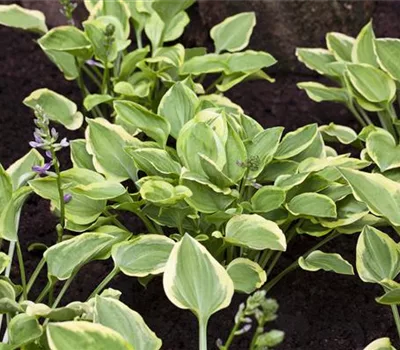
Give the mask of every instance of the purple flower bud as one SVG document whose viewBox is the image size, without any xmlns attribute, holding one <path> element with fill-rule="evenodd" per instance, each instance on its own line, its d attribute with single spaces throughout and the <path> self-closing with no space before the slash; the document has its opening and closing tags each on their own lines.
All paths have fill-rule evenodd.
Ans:
<svg viewBox="0 0 400 350">
<path fill-rule="evenodd" d="M 34 141 L 30 141 L 29 144 L 32 148 L 38 148 L 42 146 L 44 145 L 41 143 L 39 143 Z"/>
<path fill-rule="evenodd" d="M 86 64 L 90 66 L 96 66 L 102 68 L 104 67 L 98 62 L 92 59 L 90 59 L 86 61 Z"/>
<path fill-rule="evenodd" d="M 69 193 L 65 193 L 63 197 L 64 203 L 69 203 L 72 199 L 72 195 Z"/>
<path fill-rule="evenodd" d="M 69 146 L 69 141 L 68 143 L 67 138 L 63 138 L 60 142 L 60 146 L 64 148 Z"/>
<path fill-rule="evenodd" d="M 52 159 L 52 154 L 50 150 L 47 150 L 45 153 L 46 156 L 50 159 Z"/>
<path fill-rule="evenodd" d="M 43 140 L 39 134 L 38 130 L 37 132 L 36 130 L 33 135 L 34 135 L 35 142 L 39 144 L 44 142 L 43 141 Z"/>
<path fill-rule="evenodd" d="M 51 129 L 51 134 L 54 139 L 57 139 L 58 137 L 58 133 L 54 127 L 52 128 Z"/>
<path fill-rule="evenodd" d="M 51 163 L 49 162 L 50 163 L 46 163 L 42 166 L 36 165 L 32 167 L 32 171 L 33 171 L 40 175 L 40 176 L 44 176 L 48 173 L 47 172 L 51 167 Z"/>
</svg>

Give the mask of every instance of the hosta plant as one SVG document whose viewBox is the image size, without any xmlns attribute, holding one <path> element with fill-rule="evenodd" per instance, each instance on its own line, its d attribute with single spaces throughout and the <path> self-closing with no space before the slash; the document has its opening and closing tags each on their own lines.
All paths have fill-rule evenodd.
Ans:
<svg viewBox="0 0 400 350">
<path fill-rule="evenodd" d="M 169 44 L 178 40 L 189 22 L 189 18 L 185 10 L 193 4 L 194 0 L 170 2 L 165 0 L 143 1 L 120 0 L 116 1 L 94 0 L 86 0 L 85 5 L 90 17 L 82 23 L 82 29 L 78 28 L 72 17 L 74 7 L 69 0 L 62 0 L 62 4 L 69 24 L 48 30 L 44 15 L 38 11 L 24 9 L 16 5 L 0 5 L 0 24 L 35 32 L 40 36 L 37 43 L 47 56 L 61 71 L 67 80 L 76 80 L 84 96 L 84 106 L 93 116 L 110 118 L 112 101 L 124 100 L 138 103 L 155 112 L 168 89 L 176 83 L 181 82 L 175 89 L 175 94 L 180 94 L 186 87 L 199 94 L 218 92 L 224 92 L 241 82 L 246 80 L 261 79 L 273 81 L 263 70 L 277 62 L 270 54 L 261 51 L 245 50 L 256 22 L 255 14 L 251 12 L 239 14 L 229 18 L 212 28 L 210 34 L 214 42 L 214 52 L 208 53 L 204 47 L 185 48 L 182 44 Z M 162 115 L 169 120 L 174 113 L 171 107 Z M 172 136 L 177 137 L 177 129 L 172 125 Z M 132 35 L 134 39 L 135 48 L 131 50 Z M 213 76 L 206 80 L 208 74 Z"/>
<path fill-rule="evenodd" d="M 309 97 L 317 102 L 326 101 L 338 102 L 347 106 L 362 126 L 373 124 L 379 125 L 389 131 L 398 143 L 399 138 L 398 119 L 395 108 L 395 103 L 399 96 L 400 66 L 397 62 L 397 57 L 400 50 L 400 40 L 389 38 L 376 38 L 370 21 L 360 32 L 356 38 L 340 33 L 333 32 L 326 35 L 327 49 L 319 48 L 298 48 L 296 52 L 298 59 L 309 68 L 326 77 L 332 81 L 332 86 L 328 86 L 315 82 L 303 82 L 298 84 L 299 88 L 305 90 Z"/>
<path fill-rule="evenodd" d="M 360 233 L 365 226 L 389 225 L 393 217 L 376 209 L 394 211 L 387 205 L 371 204 L 356 192 L 348 174 L 371 176 L 366 170 L 375 160 L 372 152 L 362 152 L 362 159 L 346 154 L 339 155 L 324 140 L 359 144 L 375 129 L 369 128 L 360 136 L 350 129 L 332 124 L 319 128 L 315 123 L 287 133 L 280 127 L 265 129 L 222 93 L 243 80 L 269 77 L 261 70 L 276 62 L 270 54 L 245 50 L 255 23 L 254 14 L 246 13 L 230 17 L 210 30 L 216 52 L 207 54 L 203 49 L 184 49 L 183 45 L 163 46 L 167 42 L 179 38 L 187 22 L 186 9 L 192 2 L 167 3 L 163 1 L 137 2 L 85 1 L 90 14 L 82 29 L 70 25 L 47 30 L 42 14 L 13 5 L 0 7 L 0 23 L 42 33 L 38 43 L 68 79 L 76 79 L 85 96 L 85 110 L 58 93 L 44 88 L 34 91 L 23 102 L 34 111 L 36 126 L 30 152 L 6 170 L 1 167 L 0 236 L 9 246 L 8 257 L 3 255 L 5 274 L 2 285 L 8 331 L 4 341 L 10 348 L 47 346 L 53 349 L 86 348 L 90 342 L 109 348 L 159 349 L 160 343 L 135 312 L 117 301 L 118 292 L 104 289 L 118 273 L 137 278 L 145 285 L 161 273 L 166 296 L 177 307 L 193 311 L 199 322 L 199 350 L 207 349 L 207 323 L 212 314 L 229 305 L 234 291 L 249 294 L 263 287 L 267 292 L 286 274 L 299 266 L 308 271 L 324 270 L 353 275 L 353 267 L 338 254 L 321 251 L 323 245 L 342 234 Z M 53 212 L 59 219 L 53 246 L 34 245 L 45 249 L 42 259 L 28 281 L 25 275 L 22 251 L 18 236 L 19 215 L 26 198 L 33 193 L 49 201 Z M 250 349 L 275 347 L 284 335 L 277 331 L 264 332 L 264 325 L 276 316 L 276 304 L 258 293 L 239 312 L 232 333 L 225 342 L 218 342 L 219 348 L 228 349 L 234 337 L 249 328 L 249 315 L 258 322 Z M 86 301 L 58 307 L 80 267 L 91 261 L 113 259 L 113 268 L 91 293 Z M 316 237 L 316 244 L 277 275 L 273 269 L 291 241 L 303 235 Z M 49 279 L 33 305 L 29 300 L 32 284 L 46 266 Z M 9 262 L 15 251 L 18 256 L 22 288 L 14 286 L 9 277 Z M 57 123 L 72 131 L 84 127 L 85 138 L 68 141 L 60 137 L 54 127 Z M 126 215 L 136 216 L 146 227 L 145 232 L 131 232 L 123 225 Z M 58 160 L 58 152 L 69 147 L 73 167 L 65 170 Z M 127 54 L 132 21 L 138 49 Z M 72 25 L 72 7 L 63 0 L 65 14 Z M 152 48 L 142 47 L 143 30 Z M 111 315 L 120 313 L 127 323 L 119 323 Z M 216 80 L 208 84 L 207 73 L 217 74 Z M 55 284 L 64 284 L 55 297 Z"/>
<path fill-rule="evenodd" d="M 328 138 L 332 140 L 333 130 L 340 131 L 341 137 L 336 139 L 348 144 L 352 143 L 362 148 L 361 155 L 363 159 L 370 162 L 371 172 L 367 172 L 340 167 L 338 169 L 342 175 L 345 182 L 350 186 L 352 195 L 359 201 L 364 203 L 371 213 L 360 220 L 364 223 L 358 227 L 363 229 L 357 241 L 356 254 L 356 262 L 357 272 L 361 280 L 367 283 L 373 283 L 381 286 L 384 294 L 376 299 L 378 303 L 391 306 L 395 323 L 400 337 L 400 319 L 397 306 L 400 302 L 400 286 L 397 281 L 400 270 L 400 252 L 398 244 L 390 235 L 372 226 L 392 227 L 394 232 L 399 232 L 400 220 L 400 164 L 397 159 L 398 155 L 398 150 L 393 136 L 384 129 L 373 126 L 366 127 L 357 135 L 348 128 L 331 125 L 319 127 L 322 131 L 330 130 Z M 379 340 L 376 344 L 382 346 L 388 340 Z M 299 261 L 300 266 L 309 259 L 311 255 L 304 260 Z M 374 344 L 366 349 L 375 349 Z"/>
</svg>

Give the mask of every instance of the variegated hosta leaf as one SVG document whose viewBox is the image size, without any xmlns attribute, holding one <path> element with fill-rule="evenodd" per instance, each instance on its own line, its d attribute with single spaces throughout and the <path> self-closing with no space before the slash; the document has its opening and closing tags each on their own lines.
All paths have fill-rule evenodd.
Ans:
<svg viewBox="0 0 400 350">
<path fill-rule="evenodd" d="M 299 265 L 303 270 L 312 271 L 316 271 L 320 270 L 331 271 L 340 274 L 350 275 L 354 275 L 354 271 L 352 265 L 341 257 L 339 254 L 327 253 L 317 250 L 308 255 L 307 257 L 300 257 L 298 260 Z"/>
<path fill-rule="evenodd" d="M 364 350 L 396 350 L 391 344 L 391 342 L 389 338 L 381 338 L 374 341 L 364 348 Z"/>
<path fill-rule="evenodd" d="M 134 138 L 120 126 L 114 125 L 103 119 L 89 119 L 86 131 L 87 152 L 93 156 L 93 164 L 97 171 L 105 175 L 108 179 L 116 181 L 122 181 L 130 178 L 135 180 L 137 171 L 134 162 L 124 150 L 128 146 L 139 146 L 140 141 Z"/>
<path fill-rule="evenodd" d="M 15 4 L 9 5 L 0 5 L 0 24 L 7 26 L 36 32 L 40 34 L 45 34 L 48 30 L 45 21 L 45 17 L 43 13 L 39 11 L 26 9 L 20 6 Z"/>
<path fill-rule="evenodd" d="M 337 140 L 341 143 L 346 144 L 350 144 L 357 140 L 358 137 L 356 132 L 349 127 L 340 125 L 333 124 L 335 123 L 331 123 L 328 125 L 324 125 L 319 127 L 319 131 L 321 132 L 323 137 L 325 141 L 332 142 Z"/>
<path fill-rule="evenodd" d="M 13 193 L 11 198 L 5 206 L 0 214 L 0 237 L 9 241 L 18 241 L 18 232 L 20 215 L 23 205 L 25 201 L 32 191 L 29 187 L 25 186 L 18 189 L 18 190 Z"/>
<path fill-rule="evenodd" d="M 73 164 L 73 166 L 78 168 L 82 168 L 94 171 L 95 169 L 93 165 L 93 161 L 92 157 L 87 151 L 87 141 L 84 139 L 77 139 L 70 141 L 70 152 L 71 160 Z"/>
<path fill-rule="evenodd" d="M 318 128 L 316 124 L 312 124 L 298 129 L 285 135 L 280 144 L 274 157 L 277 159 L 286 159 L 291 158 L 297 155 L 306 149 L 311 145 L 318 133 Z"/>
<path fill-rule="evenodd" d="M 189 235 L 185 234 L 181 241 L 176 244 L 172 251 L 167 263 L 164 274 L 163 279 L 164 290 L 170 301 L 180 308 L 191 310 L 199 320 L 200 330 L 200 336 L 199 349 L 203 350 L 207 350 L 207 323 L 211 315 L 229 305 L 234 292 L 234 284 L 226 271 L 206 249 L 206 248 Z"/>
<path fill-rule="evenodd" d="M 159 206 L 169 206 L 174 205 L 183 200 L 193 195 L 189 188 L 181 185 L 174 186 L 169 183 L 165 181 L 159 180 L 149 180 L 144 183 L 141 187 L 139 192 L 143 199 L 149 202 Z"/>
<path fill-rule="evenodd" d="M 266 272 L 262 269 L 260 265 L 248 259 L 244 258 L 235 258 L 226 268 L 226 269 L 234 284 L 235 291 L 243 292 L 249 294 L 253 292 L 258 289 L 266 282 L 267 278 Z"/>
<path fill-rule="evenodd" d="M 118 244 L 112 250 L 112 256 L 115 266 L 125 274 L 129 276 L 144 277 L 150 275 L 148 274 L 155 275 L 164 272 L 165 265 L 174 246 L 174 241 L 168 237 L 152 234 L 148 234 L 146 235 L 141 235 L 129 241 Z"/>
<path fill-rule="evenodd" d="M 296 48 L 296 55 L 299 61 L 303 63 L 310 69 L 316 71 L 320 74 L 325 75 L 331 75 L 331 71 L 327 68 L 329 63 L 336 62 L 335 58 L 332 53 L 325 49 L 317 48 Z"/>
<path fill-rule="evenodd" d="M 268 212 L 272 210 L 278 209 L 285 201 L 286 194 L 284 190 L 278 187 L 272 186 L 264 186 L 255 193 L 251 199 L 252 209 L 257 213 L 263 213 Z"/>
<path fill-rule="evenodd" d="M 394 80 L 400 81 L 400 67 L 398 66 L 396 57 L 400 54 L 400 39 L 385 38 L 383 39 L 379 39 L 375 40 L 375 46 L 378 57 L 380 67 L 390 75 Z"/>
<path fill-rule="evenodd" d="M 24 301 L 23 305 L 25 312 L 28 316 L 43 317 L 53 321 L 68 321 L 73 319 L 82 315 L 84 311 L 82 308 L 75 308 L 67 306 L 63 307 L 56 308 L 52 308 L 44 304 L 40 303 L 36 304 L 30 301 Z"/>
<path fill-rule="evenodd" d="M 368 64 L 375 67 L 378 67 L 377 56 L 375 52 L 375 35 L 372 26 L 372 21 L 371 21 L 364 26 L 358 35 L 354 44 L 352 51 L 352 61 L 355 63 L 363 63 Z"/>
<path fill-rule="evenodd" d="M 74 193 L 82 194 L 87 197 L 94 200 L 104 200 L 113 199 L 123 195 L 127 192 L 125 188 L 118 182 L 108 181 L 100 181 L 102 182 L 97 182 L 86 185 L 79 185 L 74 188 Z"/>
<path fill-rule="evenodd" d="M 37 339 L 41 336 L 43 332 L 43 328 L 39 323 L 36 317 L 32 316 L 28 316 L 27 314 L 21 313 L 12 318 L 8 326 L 8 331 L 10 344 L 12 345 L 12 349 L 21 348 Z"/>
<path fill-rule="evenodd" d="M 125 123 L 144 132 L 145 134 L 156 141 L 161 147 L 165 146 L 171 127 L 169 122 L 165 118 L 153 113 L 142 106 L 133 102 L 127 101 L 114 101 L 114 108 L 119 118 Z"/>
<path fill-rule="evenodd" d="M 113 298 L 104 297 L 100 296 L 96 296 L 95 303 L 95 322 L 107 327 L 119 333 L 132 346 L 134 350 L 157 350 L 161 348 L 162 342 L 150 328 L 146 324 L 140 314 L 131 309 L 120 301 Z"/>
<path fill-rule="evenodd" d="M 130 233 L 113 226 L 103 226 L 95 232 L 87 232 L 75 237 L 57 244 L 48 249 L 44 254 L 48 267 L 48 274 L 55 277 L 60 280 L 66 280 L 73 274 L 76 269 L 93 260 L 105 259 L 110 256 L 112 246 L 117 243 L 129 238 Z"/>
<path fill-rule="evenodd" d="M 83 31 L 73 26 L 60 26 L 52 29 L 39 39 L 38 42 L 44 51 L 67 53 L 82 59 L 88 59 L 91 57 L 92 53 L 91 43 Z"/>
<path fill-rule="evenodd" d="M 199 103 L 198 99 L 195 93 L 181 82 L 178 82 L 171 87 L 163 96 L 158 107 L 158 114 L 168 120 L 171 126 L 171 134 L 176 140 L 180 131 L 186 122 L 193 118 L 197 107 Z"/>
<path fill-rule="evenodd" d="M 365 64 L 347 64 L 347 71 L 349 79 L 352 85 L 359 94 L 368 101 L 374 103 L 389 103 L 395 95 L 396 91 L 396 85 L 393 79 L 391 79 L 389 75 L 382 71 L 372 66 Z"/>
<path fill-rule="evenodd" d="M 284 251 L 286 250 L 286 239 L 284 234 L 276 223 L 268 220 L 256 214 L 243 214 L 241 215 L 237 215 L 228 221 L 226 227 L 224 240 L 231 244 L 242 246 L 257 250 L 261 250 L 268 249 Z"/>
<path fill-rule="evenodd" d="M 381 304 L 388 305 L 399 305 L 400 303 L 400 289 L 398 286 L 398 288 L 390 290 L 383 295 L 383 296 L 376 298 L 376 301 Z"/>
<path fill-rule="evenodd" d="M 300 216 L 310 216 L 326 218 L 336 218 L 337 214 L 335 202 L 328 197 L 317 193 L 304 193 L 296 196 L 287 204 L 287 208 L 293 215 Z"/>
<path fill-rule="evenodd" d="M 180 176 L 181 170 L 181 165 L 171 157 L 171 156 L 166 150 L 155 148 L 127 148 L 126 151 L 133 159 L 138 169 L 143 171 L 149 176 L 176 177 Z"/>
<path fill-rule="evenodd" d="M 327 46 L 329 50 L 335 57 L 337 61 L 351 62 L 352 60 L 351 56 L 354 43 L 355 39 L 351 37 L 341 33 L 331 32 L 326 35 L 326 40 Z"/>
<path fill-rule="evenodd" d="M 255 12 L 245 12 L 227 18 L 222 22 L 213 27 L 210 32 L 210 37 L 214 40 L 215 50 L 218 53 L 225 50 L 232 52 L 239 51 L 245 48 L 248 44 L 254 27 L 256 23 Z"/>
<path fill-rule="evenodd" d="M 64 125 L 67 129 L 74 130 L 78 129 L 82 126 L 83 120 L 83 114 L 77 111 L 77 106 L 74 102 L 63 96 L 55 92 L 45 88 L 36 90 L 24 99 L 23 103 L 27 106 L 33 109 L 41 107 L 50 120 Z"/>
<path fill-rule="evenodd" d="M 92 183 L 105 182 L 104 178 L 98 173 L 86 169 L 78 168 L 74 168 L 61 172 L 61 182 L 64 189 L 64 194 L 71 194 L 72 196 L 71 200 L 65 204 L 65 217 L 76 224 L 83 225 L 89 224 L 95 221 L 100 216 L 104 209 L 106 204 L 106 199 L 94 200 L 82 193 L 74 192 L 74 187 L 84 185 L 89 185 Z M 57 185 L 57 181 L 55 177 L 46 177 L 42 178 L 39 178 L 29 181 L 29 186 L 40 196 L 51 201 L 54 206 L 59 210 L 60 200 Z"/>
<path fill-rule="evenodd" d="M 2 273 L 6 268 L 9 264 L 11 260 L 9 256 L 3 252 L 0 252 L 0 273 Z"/>
<path fill-rule="evenodd" d="M 395 140 L 392 135 L 388 132 L 384 130 L 378 130 L 370 133 L 367 138 L 366 143 L 366 147 L 368 154 L 372 159 L 378 166 L 381 172 L 392 169 L 400 167 L 400 146 L 397 145 Z"/>
<path fill-rule="evenodd" d="M 30 179 L 34 178 L 37 174 L 31 168 L 36 165 L 43 166 L 44 162 L 43 156 L 35 149 L 31 149 L 27 154 L 9 166 L 9 167 L 6 171 L 7 175 L 10 177 L 12 184 L 13 191 L 15 191 L 27 183 Z"/>
<path fill-rule="evenodd" d="M 99 324 L 95 324 L 84 321 L 68 321 L 70 322 L 54 323 L 50 323 L 47 327 L 47 339 L 50 350 L 74 350 L 78 349 L 95 350 L 107 350 L 111 349 L 116 350 L 134 350 L 134 348 L 117 332 L 112 329 Z"/>
<path fill-rule="evenodd" d="M 349 99 L 349 96 L 346 90 L 342 88 L 330 87 L 324 85 L 319 83 L 313 82 L 303 82 L 296 84 L 300 89 L 305 91 L 310 99 L 317 102 L 328 101 L 347 103 Z"/>
<path fill-rule="evenodd" d="M 363 281 L 369 283 L 379 283 L 384 279 L 394 280 L 400 272 L 400 251 L 397 244 L 386 234 L 370 226 L 366 226 L 360 235 L 357 244 L 357 249 L 356 262 L 358 274 Z"/>
<path fill-rule="evenodd" d="M 12 198 L 13 188 L 12 180 L 10 176 L 4 169 L 2 165 L 0 163 L 0 191 L 1 195 L 0 200 L 0 215 L 3 210 L 11 199 Z"/>
<path fill-rule="evenodd" d="M 180 184 L 190 189 L 189 190 L 193 193 L 190 197 L 185 198 L 185 201 L 192 207 L 202 213 L 213 213 L 221 210 L 225 210 L 237 197 L 238 193 L 230 189 L 221 189 L 211 183 L 211 182 L 204 178 L 191 173 L 186 173 L 182 174 Z"/>
<path fill-rule="evenodd" d="M 380 174 L 371 174 L 349 169 L 341 168 L 340 170 L 344 177 L 350 185 L 353 191 L 354 196 L 360 201 L 365 203 L 373 214 L 385 217 L 389 222 L 395 226 L 400 226 L 400 184 Z"/>
</svg>

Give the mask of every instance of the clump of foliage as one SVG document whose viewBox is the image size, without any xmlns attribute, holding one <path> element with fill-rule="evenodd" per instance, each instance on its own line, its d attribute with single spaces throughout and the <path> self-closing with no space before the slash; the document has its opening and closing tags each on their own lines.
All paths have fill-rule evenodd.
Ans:
<svg viewBox="0 0 400 350">
<path fill-rule="evenodd" d="M 400 51 L 400 40 L 389 38 L 376 38 L 371 21 L 360 32 L 356 39 L 341 33 L 331 32 L 326 35 L 326 42 L 328 49 L 316 48 L 298 48 L 296 52 L 298 59 L 311 69 L 328 78 L 334 83 L 333 87 L 314 82 L 303 82 L 298 84 L 299 88 L 305 90 L 309 97 L 317 102 L 326 101 L 338 102 L 347 106 L 362 126 L 375 124 L 379 120 L 378 124 L 390 132 L 397 142 L 399 140 L 398 119 L 394 104 L 399 97 L 400 67 L 397 63 L 397 58 Z"/>
<path fill-rule="evenodd" d="M 0 6 L 0 23 L 40 32 L 39 45 L 69 80 L 76 80 L 84 95 L 84 109 L 56 92 L 45 89 L 34 90 L 23 102 L 34 111 L 36 126 L 30 152 L 5 170 L 0 166 L 0 236 L 9 246 L 9 254 L 1 254 L 1 265 L 5 274 L 1 280 L 0 312 L 7 317 L 7 332 L 3 342 L 12 349 L 24 346 L 34 349 L 91 349 L 88 345 L 116 349 L 159 349 L 162 343 L 138 314 L 119 301 L 120 292 L 106 288 L 118 273 L 137 278 L 145 285 L 161 274 L 165 293 L 172 303 L 195 314 L 199 324 L 199 350 L 207 349 L 207 323 L 213 314 L 229 305 L 234 292 L 250 294 L 261 288 L 265 292 L 256 292 L 238 312 L 234 327 L 225 344 L 218 342 L 219 348 L 228 349 L 236 335 L 249 330 L 251 316 L 257 323 L 250 349 L 267 349 L 279 345 L 284 334 L 276 330 L 265 332 L 265 324 L 276 317 L 277 304 L 264 296 L 287 273 L 298 267 L 311 271 L 325 270 L 348 275 L 354 275 L 353 266 L 338 254 L 319 250 L 326 244 L 342 234 L 360 234 L 360 242 L 375 233 L 395 258 L 399 251 L 375 226 L 399 226 L 397 160 L 385 147 L 392 134 L 375 127 L 366 128 L 358 136 L 352 129 L 332 124 L 327 126 L 308 125 L 283 135 L 282 127 L 265 129 L 222 93 L 243 80 L 259 78 L 271 80 L 262 69 L 276 63 L 269 53 L 246 50 L 255 22 L 254 13 L 237 14 L 212 28 L 210 35 L 214 42 L 215 53 L 207 53 L 201 48 L 185 49 L 181 44 L 163 46 L 180 37 L 188 21 L 186 10 L 192 1 L 172 3 L 158 0 L 152 1 L 85 1 L 90 14 L 81 31 L 73 25 L 58 27 L 48 31 L 41 13 L 23 9 L 15 5 Z M 42 260 L 27 281 L 18 234 L 19 215 L 26 198 L 33 193 L 50 201 L 52 210 L 59 218 L 53 246 L 45 248 Z M 92 261 L 113 259 L 114 267 L 84 301 L 61 306 L 62 299 L 81 267 Z M 357 250 L 357 268 L 361 278 L 381 284 L 390 291 L 395 290 L 396 264 L 386 273 L 376 266 L 388 262 L 383 257 L 361 258 L 371 251 L 361 245 Z M 292 241 L 302 235 L 314 236 L 318 242 L 277 275 L 274 270 L 281 255 Z M 339 155 L 326 141 L 367 146 L 359 158 L 347 154 Z M 85 138 L 68 141 L 60 137 L 52 124 L 60 124 L 71 130 L 85 128 Z M 49 279 L 34 303 L 29 292 L 40 273 L 46 266 Z M 123 212 L 136 216 L 146 226 L 146 232 L 131 232 L 123 223 Z M 16 286 L 9 278 L 10 262 L 16 248 L 22 286 Z M 56 153 L 68 146 L 73 166 L 63 170 Z M 138 48 L 128 53 L 131 26 L 134 30 Z M 72 25 L 74 10 L 63 0 L 64 12 Z M 150 42 L 150 48 L 142 45 L 143 31 Z M 53 298 L 56 284 L 63 284 L 61 291 Z M 204 87 L 208 74 L 216 79 Z M 92 80 L 96 91 L 89 90 L 88 79 Z M 377 202 L 377 190 L 384 199 Z M 373 174 L 367 171 L 375 163 Z M 372 137 L 376 145 L 371 149 Z"/>
</svg>

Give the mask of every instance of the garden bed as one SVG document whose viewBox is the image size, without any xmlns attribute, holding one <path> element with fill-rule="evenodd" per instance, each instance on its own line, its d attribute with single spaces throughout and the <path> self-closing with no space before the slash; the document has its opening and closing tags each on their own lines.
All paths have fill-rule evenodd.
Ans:
<svg viewBox="0 0 400 350">
<path fill-rule="evenodd" d="M 300 270 L 289 275 L 270 293 L 280 304 L 279 317 L 274 326 L 285 331 L 285 341 L 277 349 L 288 350 L 319 350 L 323 349 L 342 350 L 360 350 L 374 339 L 385 336 L 395 339 L 395 331 L 389 307 L 382 307 L 373 300 L 380 292 L 379 288 L 371 284 L 366 284 L 351 276 L 341 276 L 324 272 L 310 273 Z M 56 91 L 78 103 L 81 97 L 74 82 L 66 82 L 60 73 L 46 58 L 33 41 L 33 35 L 0 26 L 0 141 L 0 158 L 5 168 L 28 151 L 32 132 L 32 112 L 20 103 L 31 91 L 43 87 Z M 274 76 L 277 80 L 274 84 L 263 82 L 250 82 L 232 90 L 228 96 L 264 126 L 283 125 L 289 130 L 314 122 L 321 124 L 332 122 L 355 127 L 355 121 L 344 107 L 333 104 L 317 104 L 308 99 L 304 92 L 297 89 L 296 82 L 304 80 L 304 76 L 280 71 L 279 64 Z M 120 275 L 112 282 L 111 286 L 122 291 L 122 300 L 141 314 L 149 326 L 163 341 L 163 349 L 195 349 L 197 345 L 197 321 L 189 312 L 178 309 L 168 301 L 163 291 L 160 277 L 150 283 L 146 290 L 133 279 Z M 33 195 L 28 201 L 21 216 L 20 233 L 23 250 L 35 242 L 53 243 L 56 220 L 50 213 L 47 202 Z M 111 263 L 99 262 L 85 267 L 73 283 L 73 291 L 65 301 L 84 300 L 97 283 L 112 269 Z M 400 37 L 400 30 L 394 26 L 400 14 L 397 4 L 378 2 L 375 12 L 375 26 L 378 34 Z M 210 320 L 209 340 L 213 341 L 220 337 L 225 339 L 230 329 L 238 304 L 245 298 L 237 295 L 230 307 L 220 312 Z M 335 250 L 352 263 L 356 242 L 356 236 L 344 236 L 335 242 Z M 304 237 L 285 255 L 282 262 L 289 263 L 314 243 L 312 238 Z M 40 258 L 38 253 L 33 252 L 25 256 L 28 261 L 28 275 L 33 270 Z M 134 232 L 140 232 L 145 229 L 134 220 L 127 219 L 128 227 Z M 232 349 L 247 349 L 248 340 L 244 338 L 233 344 Z M 68 164 L 68 150 L 63 150 L 61 159 L 64 165 Z M 79 132 L 69 132 L 64 134 L 69 138 L 79 136 Z M 10 273 L 13 279 L 18 280 L 17 268 Z M 210 349 L 215 349 L 214 345 L 210 343 Z M 333 246 L 327 245 L 327 252 Z"/>
</svg>

